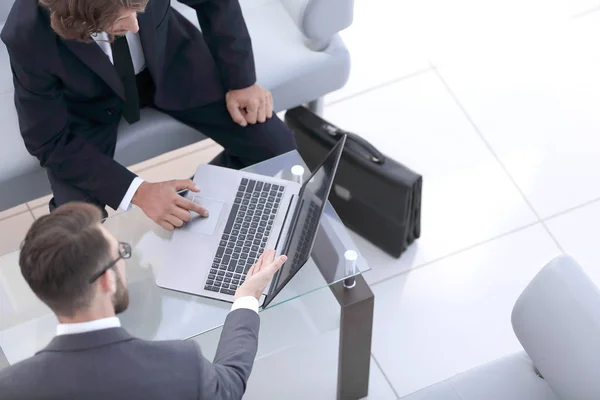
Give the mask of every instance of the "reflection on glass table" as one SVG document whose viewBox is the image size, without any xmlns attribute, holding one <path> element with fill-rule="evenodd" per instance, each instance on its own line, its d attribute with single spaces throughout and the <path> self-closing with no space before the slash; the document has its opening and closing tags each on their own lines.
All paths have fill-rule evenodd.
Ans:
<svg viewBox="0 0 600 400">
<path fill-rule="evenodd" d="M 105 226 L 117 239 L 131 244 L 133 248 L 133 257 L 127 261 L 128 284 L 131 302 L 128 310 L 119 316 L 125 329 L 139 338 L 156 340 L 171 339 L 187 339 L 222 326 L 232 304 L 160 288 L 156 285 L 155 276 L 159 269 L 169 269 L 171 260 L 168 256 L 172 233 L 167 232 L 147 218 L 138 207 L 120 214 L 106 220 Z M 21 276 L 18 264 L 18 251 L 0 257 L 0 345 L 10 365 L 30 356 L 47 344 L 55 334 L 56 319 L 49 309 L 34 296 Z M 349 249 L 356 250 L 344 226 L 329 203 L 327 203 L 321 221 L 312 256 L 274 299 L 269 308 L 276 307 L 294 299 L 345 280 L 368 270 L 367 262 L 359 256 L 355 270 L 347 270 L 343 252 Z M 247 171 L 292 180 L 291 169 L 295 164 L 305 166 L 305 180 L 310 174 L 298 153 L 293 151 L 251 167 Z M 304 220 L 310 221 L 309 207 Z"/>
</svg>

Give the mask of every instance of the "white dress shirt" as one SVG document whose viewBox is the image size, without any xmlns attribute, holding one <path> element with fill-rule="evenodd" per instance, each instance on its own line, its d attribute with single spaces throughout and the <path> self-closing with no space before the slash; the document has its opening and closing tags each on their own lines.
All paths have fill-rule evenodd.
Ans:
<svg viewBox="0 0 600 400">
<path fill-rule="evenodd" d="M 146 63 L 139 35 L 139 33 L 127 32 L 126 37 L 130 51 L 134 67 L 135 74 L 139 73 L 145 69 Z M 102 32 L 92 36 L 92 38 L 109 58 L 110 62 L 114 64 L 113 60 L 113 56 L 108 34 L 104 32 Z"/>
<path fill-rule="evenodd" d="M 58 336 L 63 335 L 84 333 L 99 330 L 121 327 L 120 320 L 116 317 L 110 317 L 81 323 L 60 324 L 57 326 L 56 335 Z"/>
<path fill-rule="evenodd" d="M 76 334 L 100 330 L 121 327 L 120 320 L 116 317 L 105 318 L 81 323 L 59 324 L 56 331 L 56 336 L 72 334 Z M 230 310 L 233 311 L 239 309 L 249 309 L 258 313 L 258 300 L 251 296 L 246 296 L 238 299 L 234 302 Z"/>
<path fill-rule="evenodd" d="M 130 51 L 136 75 L 145 69 L 146 65 L 140 38 L 138 33 L 128 32 L 126 36 Z M 127 211 L 131 208 L 131 202 L 133 197 L 140 185 L 145 181 L 137 176 L 132 182 L 121 202 L 119 206 L 120 209 Z M 107 33 L 102 32 L 92 36 L 93 39 L 107 56 L 110 62 L 114 64 L 112 50 Z"/>
</svg>

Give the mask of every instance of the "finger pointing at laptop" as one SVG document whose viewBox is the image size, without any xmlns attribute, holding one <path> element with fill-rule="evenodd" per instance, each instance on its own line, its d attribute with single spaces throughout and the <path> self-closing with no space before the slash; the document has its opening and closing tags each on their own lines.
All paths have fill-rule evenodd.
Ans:
<svg viewBox="0 0 600 400">
<path fill-rule="evenodd" d="M 190 212 L 194 212 L 203 217 L 208 217 L 208 210 L 190 200 L 179 195 L 177 191 L 188 190 L 199 193 L 200 189 L 190 179 L 186 180 L 174 180 L 154 183 L 148 182 L 144 182 L 140 185 L 132 199 L 132 203 L 136 205 L 142 209 L 144 213 L 156 223 L 168 231 L 172 231 L 176 228 L 183 226 L 185 222 L 189 221 L 192 217 Z"/>
</svg>

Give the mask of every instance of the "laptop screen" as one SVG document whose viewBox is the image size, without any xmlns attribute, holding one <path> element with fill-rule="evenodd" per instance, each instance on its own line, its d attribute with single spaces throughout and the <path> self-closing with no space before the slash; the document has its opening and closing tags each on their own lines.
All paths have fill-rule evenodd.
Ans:
<svg viewBox="0 0 600 400">
<path fill-rule="evenodd" d="M 283 266 L 276 277 L 275 284 L 271 286 L 269 294 L 264 304 L 265 307 L 308 260 L 310 256 L 319 225 L 320 219 L 330 192 L 346 139 L 345 134 L 326 157 L 322 164 L 317 168 L 308 180 L 304 183 L 298 196 L 298 202 L 290 230 L 282 254 L 287 255 L 288 260 Z"/>
</svg>

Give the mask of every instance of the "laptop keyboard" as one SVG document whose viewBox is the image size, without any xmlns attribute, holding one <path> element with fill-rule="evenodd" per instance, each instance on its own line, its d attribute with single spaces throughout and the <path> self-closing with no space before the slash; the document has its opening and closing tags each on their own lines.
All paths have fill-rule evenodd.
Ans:
<svg viewBox="0 0 600 400">
<path fill-rule="evenodd" d="M 320 211 L 320 207 L 315 202 L 311 202 L 303 228 L 300 241 L 292 261 L 291 271 L 296 272 L 310 256 L 309 252 L 311 244 L 311 240 L 319 226 L 320 218 L 319 219 Z"/>
<path fill-rule="evenodd" d="M 263 252 L 273 224 L 285 188 L 279 185 L 243 178 L 240 184 L 224 231 L 214 258 L 204 289 L 233 296 L 237 288 L 244 282 L 247 272 Z"/>
</svg>

